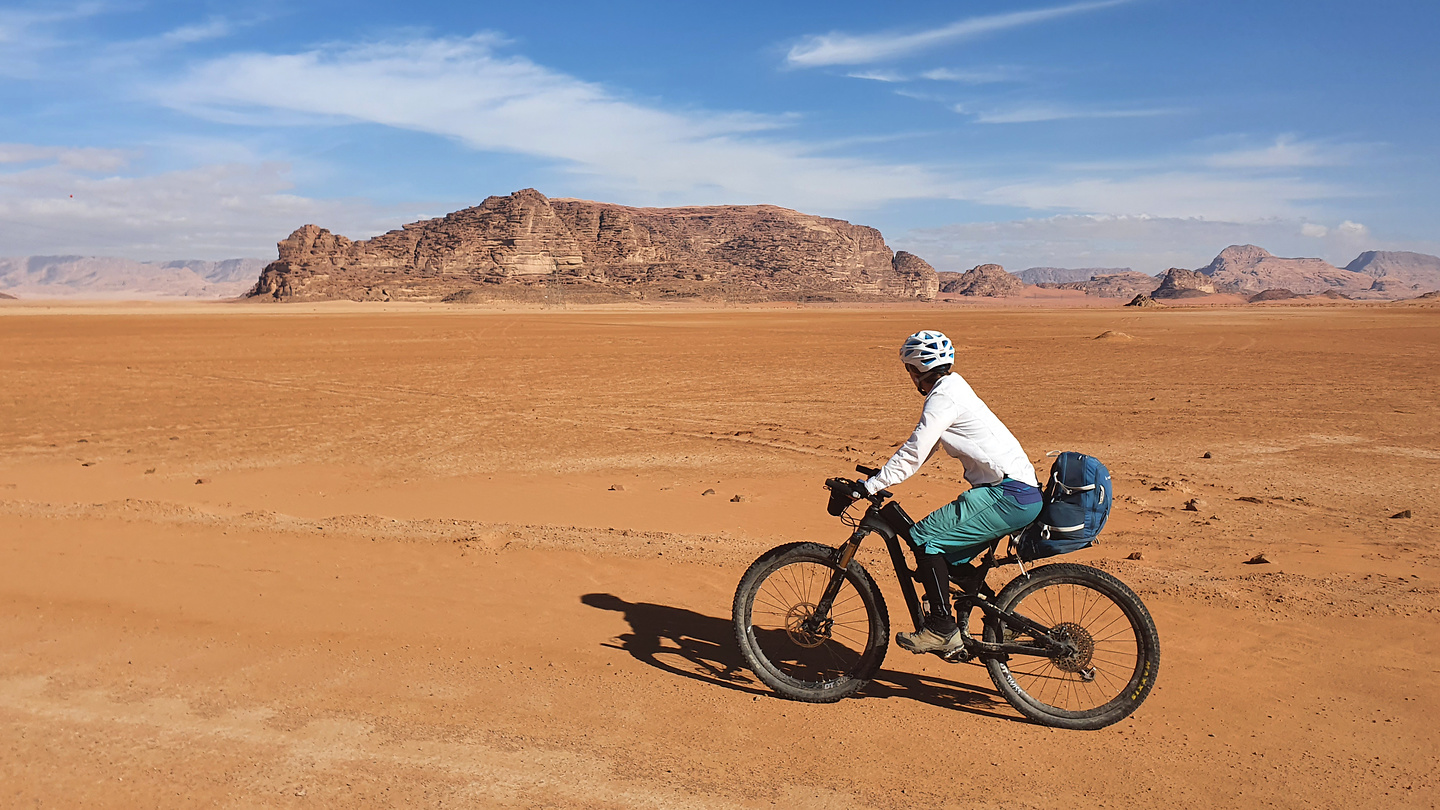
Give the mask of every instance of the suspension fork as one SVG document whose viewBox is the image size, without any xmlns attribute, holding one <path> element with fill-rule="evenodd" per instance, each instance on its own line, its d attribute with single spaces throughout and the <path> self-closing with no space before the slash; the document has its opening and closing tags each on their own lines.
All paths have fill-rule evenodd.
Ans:
<svg viewBox="0 0 1440 810">
<path fill-rule="evenodd" d="M 831 561 L 832 575 L 810 618 L 806 619 L 801 626 L 811 633 L 826 634 L 833 622 L 827 617 L 843 584 L 848 566 L 863 540 L 872 530 L 864 528 L 856 528 L 849 538 L 836 549 Z"/>
</svg>

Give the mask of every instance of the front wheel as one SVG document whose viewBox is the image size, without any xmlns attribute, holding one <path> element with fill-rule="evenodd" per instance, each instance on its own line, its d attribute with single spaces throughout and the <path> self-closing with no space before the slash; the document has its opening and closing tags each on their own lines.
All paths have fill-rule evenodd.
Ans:
<svg viewBox="0 0 1440 810">
<path fill-rule="evenodd" d="M 1008 702 L 1029 719 L 1048 726 L 1088 731 L 1110 725 L 1133 713 L 1154 687 L 1160 656 L 1158 634 L 1152 618 L 1137 595 L 1112 575 L 1088 566 L 1064 562 L 1040 567 L 1008 584 L 995 598 L 995 606 L 1048 627 L 1051 637 L 1069 642 L 1064 655 L 1011 655 L 988 659 L 986 664 L 994 684 Z M 993 643 L 1029 642 L 1028 633 L 1004 626 L 1003 620 L 986 618 L 985 641 Z"/>
<path fill-rule="evenodd" d="M 732 615 L 737 641 L 744 659 L 758 679 L 786 698 L 813 703 L 832 703 L 859 691 L 881 667 L 888 645 L 888 615 L 883 598 L 871 575 L 853 559 L 842 573 L 833 566 L 834 549 L 814 543 L 798 543 L 776 547 L 756 560 L 742 577 L 734 599 Z M 843 578 L 829 611 L 818 617 L 817 605 L 834 575 Z"/>
</svg>

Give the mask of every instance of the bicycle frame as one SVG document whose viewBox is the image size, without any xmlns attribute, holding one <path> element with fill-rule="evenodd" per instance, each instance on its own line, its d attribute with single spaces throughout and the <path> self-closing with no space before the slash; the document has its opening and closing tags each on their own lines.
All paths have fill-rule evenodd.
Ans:
<svg viewBox="0 0 1440 810">
<path fill-rule="evenodd" d="M 898 581 L 917 633 L 924 625 L 924 610 L 915 587 L 918 577 L 907 561 L 901 541 L 913 548 L 910 531 L 915 524 L 899 504 L 892 501 L 882 503 L 874 498 L 849 538 L 836 549 L 832 562 L 834 573 L 812 616 L 804 622 L 808 631 L 824 635 L 831 623 L 828 614 L 844 580 L 845 572 L 863 540 L 870 534 L 878 534 L 885 540 Z M 1050 635 L 1050 629 L 1026 617 L 994 606 L 982 585 L 975 593 L 967 593 L 957 602 L 962 620 L 960 625 L 966 653 L 992 657 L 1012 654 L 1050 656 L 1063 655 L 1074 650 L 1070 642 L 1056 639 Z M 1009 627 L 1026 631 L 1038 644 L 992 643 L 976 639 L 968 634 L 968 619 L 971 608 L 982 609 L 986 623 L 997 622 L 999 628 Z M 1001 538 L 995 538 L 981 562 L 981 571 L 987 572 L 996 564 L 995 553 Z"/>
</svg>

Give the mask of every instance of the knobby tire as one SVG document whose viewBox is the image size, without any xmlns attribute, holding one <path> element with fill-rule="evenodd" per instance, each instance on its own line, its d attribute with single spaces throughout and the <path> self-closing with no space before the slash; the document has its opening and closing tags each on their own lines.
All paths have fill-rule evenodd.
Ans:
<svg viewBox="0 0 1440 810">
<path fill-rule="evenodd" d="M 988 658 L 985 663 L 997 690 L 1024 716 L 1043 725 L 1076 730 L 1091 730 L 1106 727 L 1132 714 L 1154 688 L 1160 657 L 1158 634 L 1152 618 L 1138 596 L 1114 576 L 1089 566 L 1061 562 L 1037 568 L 1008 584 L 994 599 L 995 606 L 1050 627 L 1053 633 L 1083 640 L 1077 645 L 1088 650 L 1065 659 L 1018 655 Z M 985 640 L 989 642 L 1013 641 L 1016 634 L 997 619 L 985 619 Z"/>
<path fill-rule="evenodd" d="M 889 619 L 883 596 L 870 574 L 853 559 L 845 569 L 845 578 L 830 615 L 836 620 L 833 637 L 820 640 L 806 637 L 796 642 L 796 634 L 786 632 L 783 616 L 791 617 L 790 624 L 819 598 L 814 588 L 833 573 L 834 549 L 815 543 L 795 543 L 774 548 L 756 560 L 742 577 L 733 601 L 732 615 L 737 642 L 744 660 L 759 680 L 785 698 L 812 703 L 831 703 L 854 694 L 865 686 L 882 665 L 888 647 Z"/>
</svg>

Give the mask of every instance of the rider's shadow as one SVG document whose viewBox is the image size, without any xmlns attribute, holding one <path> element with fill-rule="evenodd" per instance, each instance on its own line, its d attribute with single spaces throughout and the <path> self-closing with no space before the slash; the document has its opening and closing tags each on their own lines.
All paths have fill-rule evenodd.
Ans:
<svg viewBox="0 0 1440 810">
<path fill-rule="evenodd" d="M 611 594 L 594 593 L 584 595 L 580 600 L 590 607 L 622 613 L 632 630 L 604 646 L 624 650 L 638 661 L 672 674 L 752 694 L 771 696 L 772 692 L 752 676 L 741 657 L 735 641 L 731 619 L 708 616 L 678 607 L 641 602 L 633 603 Z M 1007 706 L 995 690 L 926 675 L 882 670 L 857 696 L 862 699 L 905 698 L 948 709 L 956 709 L 1004 719 L 1020 720 L 1004 710 Z"/>
</svg>

